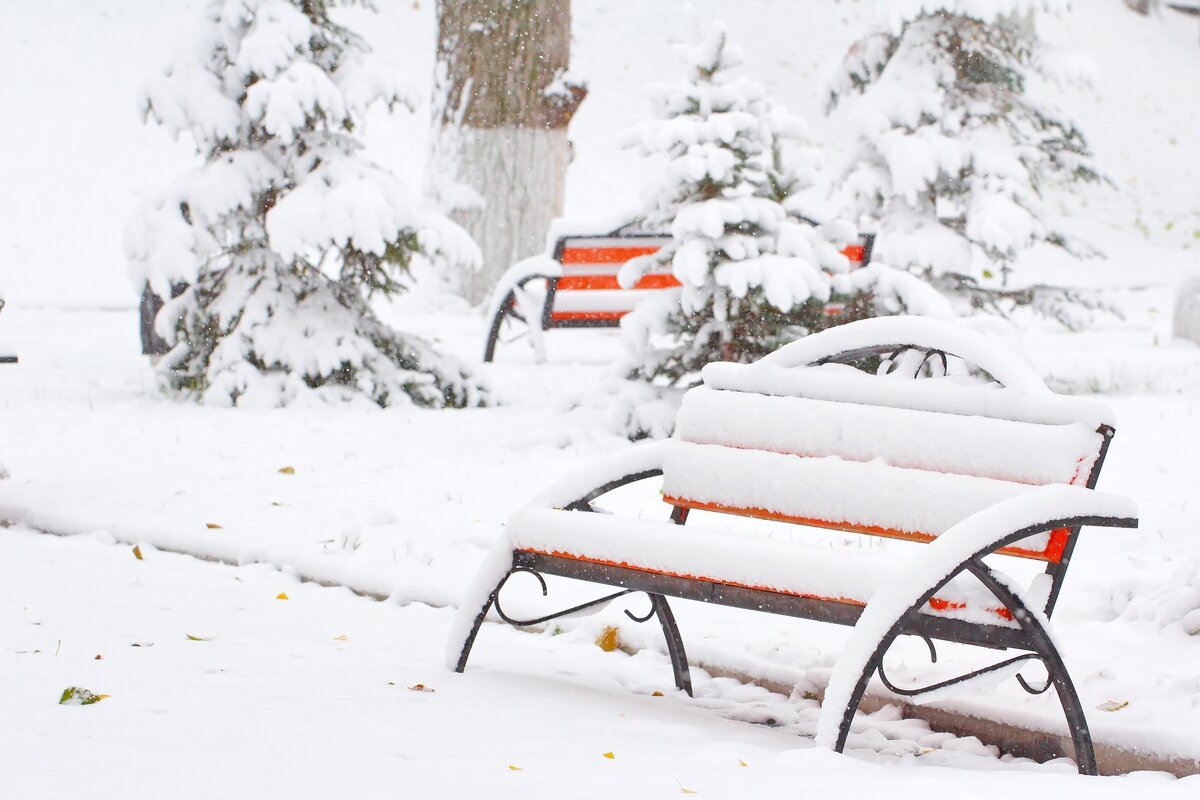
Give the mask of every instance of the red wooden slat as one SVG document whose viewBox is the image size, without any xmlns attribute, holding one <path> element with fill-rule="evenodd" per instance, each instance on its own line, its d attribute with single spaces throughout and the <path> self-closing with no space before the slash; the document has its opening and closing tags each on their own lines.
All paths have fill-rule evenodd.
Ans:
<svg viewBox="0 0 1200 800">
<path fill-rule="evenodd" d="M 841 597 L 828 597 L 817 594 L 791 591 L 764 585 L 749 584 L 642 566 L 624 561 L 619 561 L 583 556 L 560 550 L 545 550 L 534 548 L 519 548 L 519 552 L 524 552 L 561 558 L 607 566 L 611 566 L 690 580 L 702 581 L 758 591 L 767 591 L 795 597 L 803 597 L 828 602 L 835 602 L 864 607 L 866 602 L 857 598 Z M 958 610 L 967 607 L 962 603 L 935 597 L 929 601 L 930 607 L 936 611 Z M 988 611 L 1004 619 L 1011 620 L 1013 614 L 1005 607 L 988 607 Z"/>
<path fill-rule="evenodd" d="M 638 256 L 653 254 L 661 248 L 656 246 L 643 247 L 575 247 L 565 248 L 562 253 L 561 264 L 622 264 Z"/>
<path fill-rule="evenodd" d="M 618 283 L 616 275 L 565 275 L 557 280 L 556 291 L 606 290 L 617 290 L 621 288 Z M 672 274 L 652 273 L 643 276 L 635 286 L 636 289 L 661 289 L 675 287 L 680 285 Z"/>
<path fill-rule="evenodd" d="M 552 312 L 551 316 L 551 320 L 556 322 L 561 321 L 617 321 L 629 311 L 597 311 L 595 312 Z"/>
<path fill-rule="evenodd" d="M 933 541 L 937 536 L 925 533 L 903 531 L 877 526 L 852 524 L 847 522 L 835 522 L 785 514 L 766 509 L 749 507 L 734 507 L 664 495 L 663 500 L 673 506 L 804 525 L 814 527 L 874 535 L 887 538 L 926 543 Z M 1011 546 L 996 551 L 1001 554 L 1056 563 L 1061 560 L 1069 531 L 1062 527 L 1051 532 L 1049 542 L 1045 550 L 1039 551 Z"/>
</svg>

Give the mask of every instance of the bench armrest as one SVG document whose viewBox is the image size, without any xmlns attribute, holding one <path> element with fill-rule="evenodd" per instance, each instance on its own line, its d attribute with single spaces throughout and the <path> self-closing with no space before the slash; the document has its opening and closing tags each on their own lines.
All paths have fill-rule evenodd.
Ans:
<svg viewBox="0 0 1200 800">
<path fill-rule="evenodd" d="M 1092 526 L 1134 528 L 1138 525 L 1136 504 L 1127 498 L 1066 485 L 1049 485 L 976 512 L 944 533 L 905 563 L 898 573 L 872 596 L 843 649 L 828 684 L 818 724 L 817 745 L 833 747 L 857 682 L 884 638 L 890 634 L 903 617 L 972 561 L 1029 536 L 1059 527 Z M 1042 613 L 1015 585 L 1006 587 L 1018 597 L 1045 628 L 1048 624 Z"/>
<path fill-rule="evenodd" d="M 519 288 L 529 281 L 538 278 L 557 278 L 562 276 L 562 266 L 557 260 L 545 255 L 536 255 L 519 261 L 511 265 L 503 274 L 497 282 L 491 296 L 486 319 L 493 319 L 514 288 Z"/>
<path fill-rule="evenodd" d="M 661 474 L 666 441 L 654 441 L 640 444 L 592 462 L 568 473 L 538 495 L 526 508 L 576 509 L 585 507 L 592 499 L 628 483 Z M 459 669 L 464 659 L 464 647 L 472 641 L 482 619 L 492 602 L 492 594 L 512 567 L 513 548 L 507 535 L 500 535 L 493 544 L 460 601 L 445 649 L 446 665 L 453 670 Z"/>
<path fill-rule="evenodd" d="M 668 441 L 643 442 L 625 450 L 593 461 L 568 473 L 538 494 L 529 505 L 542 508 L 577 509 L 583 507 L 592 500 L 607 492 L 632 482 L 662 474 L 663 461 Z"/>
</svg>

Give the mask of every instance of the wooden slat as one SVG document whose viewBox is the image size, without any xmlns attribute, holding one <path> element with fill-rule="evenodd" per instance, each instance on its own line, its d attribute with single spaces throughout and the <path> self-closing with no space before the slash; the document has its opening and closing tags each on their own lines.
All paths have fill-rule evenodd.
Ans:
<svg viewBox="0 0 1200 800">
<path fill-rule="evenodd" d="M 569 321 L 617 321 L 626 314 L 630 312 L 627 311 L 599 311 L 595 312 L 552 312 L 551 316 L 551 320 L 556 322 Z"/>
<path fill-rule="evenodd" d="M 556 291 L 607 290 L 617 290 L 621 289 L 615 274 L 593 275 L 565 275 L 557 280 Z M 651 273 L 643 276 L 633 288 L 638 289 L 662 289 L 676 287 L 680 285 L 673 275 L 660 273 Z"/>
<path fill-rule="evenodd" d="M 622 264 L 638 256 L 649 255 L 658 251 L 661 247 L 653 246 L 646 246 L 634 247 L 624 246 L 602 247 L 566 247 L 562 253 L 561 264 Z"/>
<path fill-rule="evenodd" d="M 927 543 L 934 541 L 937 537 L 927 533 L 903 531 L 880 526 L 864 525 L 841 521 L 830 521 L 785 514 L 767 509 L 748 507 L 736 507 L 664 495 L 663 500 L 672 506 L 802 525 L 851 533 L 865 534 L 914 542 Z M 1057 563 L 1061 560 L 1069 535 L 1069 529 L 1061 528 L 1051 531 L 1048 544 L 1045 550 L 1031 550 L 1014 546 L 1003 548 L 997 551 L 1001 554 L 1035 560 Z"/>
<path fill-rule="evenodd" d="M 861 607 L 865 607 L 866 603 L 864 599 L 845 597 L 828 597 L 813 593 L 799 592 L 766 585 L 755 585 L 705 576 L 676 572 L 634 564 L 624 561 L 609 560 L 580 555 L 560 550 L 546 550 L 524 547 L 517 549 L 516 553 L 527 553 L 610 567 L 614 567 L 693 581 L 699 581 L 755 591 L 776 593 L 793 597 L 802 597 L 823 602 L 838 603 Z M 943 612 L 966 609 L 966 603 L 935 597 L 930 599 L 928 605 L 935 611 Z M 1012 620 L 1012 613 L 1005 607 L 987 607 L 987 611 L 1001 618 L 1008 620 Z"/>
</svg>

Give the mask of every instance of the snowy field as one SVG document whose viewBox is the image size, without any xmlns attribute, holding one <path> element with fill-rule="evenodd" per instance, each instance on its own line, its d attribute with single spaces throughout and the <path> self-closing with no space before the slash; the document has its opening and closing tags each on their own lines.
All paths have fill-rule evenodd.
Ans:
<svg viewBox="0 0 1200 800">
<path fill-rule="evenodd" d="M 0 196 L 0 341 L 20 353 L 19 366 L 0 366 L 0 521 L 0 647 L 0 797 L 546 797 L 778 796 L 815 791 L 839 797 L 1044 794 L 1065 797 L 1195 797 L 1200 779 L 1151 774 L 1084 780 L 1066 761 L 1037 766 L 882 711 L 857 729 L 848 758 L 811 749 L 816 710 L 803 688 L 824 685 L 846 630 L 683 603 L 676 610 L 699 680 L 694 701 L 673 691 L 659 631 L 631 623 L 617 606 L 533 635 L 487 624 L 464 676 L 447 671 L 441 653 L 455 603 L 506 518 L 546 483 L 585 460 L 631 446 L 618 432 L 631 410 L 607 368 L 620 347 L 614 332 L 550 333 L 546 366 L 517 349 L 482 371 L 504 404 L 489 409 L 443 412 L 351 406 L 229 410 L 177 404 L 161 397 L 138 349 L 134 290 L 125 278 L 120 231 L 140 199 L 189 163 L 189 147 L 140 124 L 132 97 L 200 4 L 149 0 L 105 6 L 59 1 L 22 8 L 11 45 L 0 53 L 0 107 L 24 111 L 0 122 L 2 192 Z M 1085 280 L 1115 288 L 1125 318 L 1080 335 L 1033 323 L 996 330 L 1061 391 L 1102 394 L 1117 409 L 1118 431 L 1099 487 L 1138 500 L 1141 530 L 1085 532 L 1054 619 L 1098 743 L 1200 771 L 1200 504 L 1193 489 L 1200 470 L 1200 349 L 1170 337 L 1174 293 L 1200 253 L 1200 159 L 1184 150 L 1200 140 L 1195 21 L 1175 14 L 1142 20 L 1115 3 L 1092 4 L 1046 26 L 1052 39 L 1090 51 L 1101 65 L 1093 91 L 1068 97 L 1115 184 L 1073 210 L 1082 229 L 1110 254 Z M 607 214 L 634 198 L 639 162 L 612 139 L 640 111 L 643 83 L 675 74 L 673 55 L 658 43 L 687 40 L 708 18 L 723 16 L 750 53 L 746 69 L 829 142 L 840 124 L 821 117 L 817 87 L 826 64 L 847 48 L 866 12 L 861 2 L 823 3 L 801 18 L 788 2 L 653 4 L 575 0 L 575 66 L 593 88 L 573 127 L 578 155 L 568 182 L 569 215 Z M 430 283 L 380 313 L 469 361 L 478 359 L 485 320 Z M 431 72 L 433 2 L 391 5 L 369 28 L 375 48 L 421 83 Z M 1029 697 L 1011 684 L 943 704 L 949 709 L 1057 733 L 1064 727 L 1053 696 Z M 377 120 L 368 133 L 373 155 L 400 171 L 419 171 L 427 129 L 423 119 Z M 920 645 L 901 653 L 896 676 L 919 682 L 934 675 Z M 71 685 L 110 696 L 94 706 L 60 706 L 57 699 Z M 802 687 L 795 700 L 716 673 Z M 604 652 L 593 643 L 606 626 L 618 626 L 625 652 Z M 662 515 L 651 489 L 627 503 Z M 587 587 L 554 586 L 556 599 L 587 598 Z"/>
</svg>

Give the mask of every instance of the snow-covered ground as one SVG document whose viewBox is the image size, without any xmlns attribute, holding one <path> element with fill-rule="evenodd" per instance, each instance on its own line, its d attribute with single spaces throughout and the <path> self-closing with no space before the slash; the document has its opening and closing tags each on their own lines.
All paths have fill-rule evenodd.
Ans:
<svg viewBox="0 0 1200 800">
<path fill-rule="evenodd" d="M 791 728 L 746 724 L 737 715 L 795 715 L 783 698 L 727 679 L 700 678 L 696 700 L 687 700 L 663 681 L 663 658 L 604 653 L 572 636 L 549 637 L 496 631 L 480 669 L 458 676 L 436 666 L 451 613 L 424 605 L 377 604 L 336 588 L 321 588 L 263 566 L 230 567 L 145 549 L 141 560 L 103 535 L 62 539 L 13 528 L 0 538 L 0 563 L 21 567 L 5 570 L 2 597 L 0 792 L 11 798 L 141 797 L 381 798 L 386 797 L 673 797 L 688 793 L 714 797 L 772 797 L 814 792 L 841 797 L 874 797 L 885 785 L 889 798 L 925 798 L 936 792 L 972 797 L 1010 796 L 1015 791 L 1095 798 L 1193 796 L 1199 780 L 1144 774 L 1115 779 L 1079 779 L 1068 762 L 1042 766 L 994 758 L 977 742 L 932 734 L 920 723 L 878 720 L 898 749 L 942 746 L 924 756 L 847 758 L 814 749 Z M 109 696 L 90 706 L 56 704 L 68 685 Z"/>
<path fill-rule="evenodd" d="M 592 457 L 630 446 L 619 432 L 629 402 L 606 391 L 618 343 L 614 332 L 556 332 L 548 336 L 549 365 L 512 350 L 485 371 L 504 406 L 448 413 L 359 406 L 230 411 L 175 404 L 160 397 L 137 344 L 134 290 L 125 278 L 120 231 L 139 200 L 190 161 L 189 147 L 141 126 L 132 98 L 199 5 L 155 0 L 102 5 L 58 1 L 23 7 L 0 54 L 0 107 L 22 111 L 0 120 L 0 265 L 0 340 L 20 352 L 20 365 L 0 367 L 0 519 L 16 522 L 0 532 L 0 797 L 155 796 L 495 795 L 674 796 L 684 789 L 715 796 L 773 796 L 817 789 L 841 796 L 1048 793 L 1064 796 L 1194 796 L 1199 778 L 1078 779 L 1069 766 L 1003 762 L 973 742 L 932 735 L 921 723 L 875 719 L 849 759 L 810 749 L 814 706 L 724 678 L 700 679 L 696 701 L 675 695 L 658 631 L 631 623 L 616 607 L 535 636 L 488 624 L 464 676 L 443 667 L 440 650 L 458 597 L 506 517 L 554 477 Z M 1090 50 L 1101 64 L 1094 92 L 1068 96 L 1116 185 L 1072 212 L 1111 258 L 1085 280 L 1140 288 L 1117 297 L 1128 316 L 1088 335 L 1070 335 L 1034 324 L 1003 332 L 1060 390 L 1105 392 L 1118 412 L 1118 432 L 1100 486 L 1140 502 L 1141 530 L 1085 532 L 1055 618 L 1097 740 L 1158 755 L 1200 760 L 1200 553 L 1194 483 L 1200 472 L 1200 350 L 1169 338 L 1174 289 L 1200 253 L 1200 159 L 1186 154 L 1200 138 L 1195 20 L 1173 14 L 1144 20 L 1115 3 L 1086 5 L 1047 28 L 1057 41 Z M 665 43 L 686 40 L 715 15 L 748 50 L 747 68 L 831 145 L 839 122 L 819 117 L 822 66 L 845 50 L 865 15 L 863 2 L 793 5 L 782 0 L 691 5 L 575 0 L 576 66 L 593 88 L 573 126 L 578 156 L 567 184 L 570 215 L 606 214 L 632 199 L 640 164 L 612 140 L 643 106 L 642 85 L 678 69 Z M 845 630 L 681 603 L 677 612 L 692 659 L 776 683 L 823 684 Z M 484 320 L 430 286 L 381 311 L 466 359 L 478 359 Z M 431 73 L 433 2 L 395 4 L 367 29 L 378 51 L 422 82 Z M 946 707 L 1058 731 L 1061 713 L 1051 697 L 1028 698 L 1013 684 Z M 375 156 L 398 169 L 420 169 L 425 120 L 378 118 L 368 133 Z M 112 697 L 87 707 L 57 705 L 62 690 L 75 684 Z M 932 675 L 919 643 L 895 670 L 914 681 Z M 610 624 L 636 656 L 602 652 L 592 642 Z M 298 580 L 299 576 L 391 599 L 381 604 Z M 557 598 L 586 597 L 586 588 L 554 586 Z M 635 500 L 661 514 L 651 490 Z"/>
</svg>

